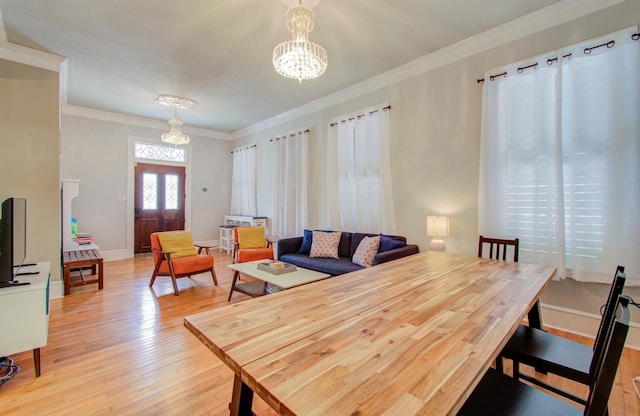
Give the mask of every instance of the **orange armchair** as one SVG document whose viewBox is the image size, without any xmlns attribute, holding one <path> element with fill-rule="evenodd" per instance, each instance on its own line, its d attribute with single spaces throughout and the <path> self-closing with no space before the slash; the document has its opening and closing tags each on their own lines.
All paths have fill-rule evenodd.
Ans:
<svg viewBox="0 0 640 416">
<path fill-rule="evenodd" d="M 269 259 L 274 260 L 273 248 L 268 244 L 266 240 L 264 227 L 260 226 L 250 226 L 248 227 L 235 227 L 233 231 L 234 237 L 234 252 L 233 259 L 234 263 L 239 263 L 257 260 Z"/>
<path fill-rule="evenodd" d="M 158 232 L 150 234 L 153 255 L 155 266 L 149 285 L 150 288 L 154 283 L 157 276 L 171 276 L 175 296 L 179 295 L 176 279 L 182 277 L 191 277 L 192 275 L 210 271 L 215 285 L 218 284 L 214 268 L 214 259 L 212 255 L 208 254 L 198 254 L 203 250 L 209 247 L 194 244 L 192 236 L 190 231 L 171 231 L 169 232 Z M 198 247 L 199 251 L 197 253 L 195 247 Z"/>
</svg>

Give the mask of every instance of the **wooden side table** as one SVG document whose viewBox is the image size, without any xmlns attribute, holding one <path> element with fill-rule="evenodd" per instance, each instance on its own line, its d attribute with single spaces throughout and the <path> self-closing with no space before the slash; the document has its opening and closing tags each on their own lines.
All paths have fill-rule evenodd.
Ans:
<svg viewBox="0 0 640 416">
<path fill-rule="evenodd" d="M 99 290 L 103 289 L 103 258 L 97 249 L 81 249 L 63 252 L 63 268 L 64 290 L 64 295 L 69 295 L 71 286 L 76 286 L 94 283 L 98 283 Z M 86 280 L 81 270 L 85 268 L 91 268 L 93 275 L 96 275 L 96 266 L 97 268 L 97 278 Z M 81 275 L 81 280 L 71 281 L 71 271 L 79 268 Z"/>
</svg>

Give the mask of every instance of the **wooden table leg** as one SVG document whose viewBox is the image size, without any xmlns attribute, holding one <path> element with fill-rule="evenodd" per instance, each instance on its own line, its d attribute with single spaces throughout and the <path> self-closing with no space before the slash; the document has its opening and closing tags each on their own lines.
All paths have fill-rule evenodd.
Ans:
<svg viewBox="0 0 640 416">
<path fill-rule="evenodd" d="M 534 328 L 542 330 L 542 324 L 540 306 L 539 300 L 537 300 L 528 313 L 528 326 Z"/>
<path fill-rule="evenodd" d="M 101 259 L 100 262 L 98 264 L 98 284 L 99 290 L 102 290 L 103 288 L 103 277 L 104 271 L 103 262 Z"/>
<path fill-rule="evenodd" d="M 35 373 L 36 377 L 39 377 L 41 373 L 41 367 L 40 352 L 40 348 L 36 348 L 34 349 L 33 350 L 33 355 L 34 361 Z"/>
<path fill-rule="evenodd" d="M 70 265 L 66 264 L 64 265 L 63 266 L 63 275 L 64 291 L 64 295 L 69 295 L 70 293 Z"/>
<path fill-rule="evenodd" d="M 229 404 L 230 416 L 255 416 L 252 410 L 253 392 L 241 379 L 237 373 L 234 377 L 234 382 L 231 402 Z"/>
</svg>

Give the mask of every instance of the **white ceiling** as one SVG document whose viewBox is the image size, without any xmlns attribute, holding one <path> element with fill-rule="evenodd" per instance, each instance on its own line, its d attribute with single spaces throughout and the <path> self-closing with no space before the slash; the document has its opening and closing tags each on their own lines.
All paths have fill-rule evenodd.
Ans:
<svg viewBox="0 0 640 416">
<path fill-rule="evenodd" d="M 315 29 L 310 35 L 311 40 L 324 46 L 329 56 L 328 70 L 321 78 L 301 82 L 280 77 L 272 67 L 271 56 L 274 46 L 290 37 L 285 24 L 285 4 L 279 0 L 0 0 L 0 42 L 3 37 L 1 21 L 9 43 L 68 57 L 67 104 L 166 121 L 173 110 L 154 103 L 158 94 L 172 94 L 196 100 L 197 106 L 181 113 L 186 125 L 222 132 L 233 132 L 331 94 L 426 55 L 558 2 L 554 0 L 322 0 L 315 9 Z"/>
</svg>

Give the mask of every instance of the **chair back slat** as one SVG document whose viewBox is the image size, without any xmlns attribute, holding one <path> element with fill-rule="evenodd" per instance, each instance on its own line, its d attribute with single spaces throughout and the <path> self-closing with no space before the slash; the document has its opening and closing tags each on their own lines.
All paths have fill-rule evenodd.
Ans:
<svg viewBox="0 0 640 416">
<path fill-rule="evenodd" d="M 507 260 L 508 247 L 512 245 L 514 249 L 513 260 L 514 262 L 518 262 L 519 248 L 519 238 L 511 239 L 502 239 L 485 237 L 481 235 L 479 238 L 478 251 L 478 257 L 483 257 L 483 248 L 486 243 L 489 247 L 489 258 L 500 260 Z"/>
<path fill-rule="evenodd" d="M 608 403 L 611 392 L 629 328 L 630 313 L 628 308 L 629 298 L 623 295 L 618 298 L 620 301 L 615 303 L 619 306 L 620 314 L 620 318 L 615 319 L 610 335 L 605 344 L 604 354 L 600 358 L 597 367 L 596 376 L 592 384 L 585 408 L 584 415 L 589 416 L 603 415 L 607 413 Z"/>
<path fill-rule="evenodd" d="M 615 319 L 615 314 L 618 307 L 618 297 L 622 294 L 626 280 L 625 267 L 618 265 L 610 290 L 594 343 L 593 351 L 594 351 L 589 373 L 593 377 L 596 372 L 596 368 L 603 353 L 610 331 Z"/>
</svg>

